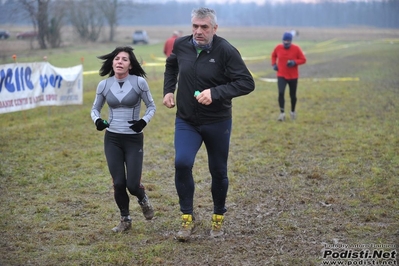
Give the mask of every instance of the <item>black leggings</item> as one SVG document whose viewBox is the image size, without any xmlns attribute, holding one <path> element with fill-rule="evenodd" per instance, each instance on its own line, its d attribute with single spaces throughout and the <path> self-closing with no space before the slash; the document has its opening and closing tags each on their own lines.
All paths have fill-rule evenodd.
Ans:
<svg viewBox="0 0 399 266">
<path fill-rule="evenodd" d="M 129 198 L 126 189 L 140 200 L 142 200 L 145 196 L 144 186 L 141 184 L 141 180 L 143 157 L 143 134 L 119 134 L 106 131 L 104 138 L 104 148 L 109 170 L 113 180 L 114 196 L 116 203 L 121 213 L 121 216 L 126 216 L 130 215 L 129 210 Z"/>
<path fill-rule="evenodd" d="M 192 170 L 197 153 L 204 142 L 208 156 L 208 166 L 211 176 L 211 192 L 214 205 L 214 214 L 224 214 L 226 211 L 225 203 L 228 189 L 228 184 L 227 167 L 232 123 L 231 119 L 206 125 L 194 126 L 182 119 L 176 117 L 175 130 L 175 137 L 174 142 L 176 155 L 175 156 L 175 183 L 177 191 L 179 197 L 180 209 L 183 214 L 193 214 L 194 193 L 195 187 Z"/>
<path fill-rule="evenodd" d="M 295 108 L 297 100 L 296 93 L 297 91 L 297 87 L 298 79 L 290 79 L 288 80 L 282 77 L 278 77 L 278 100 L 281 114 L 282 112 L 283 114 L 284 110 L 285 101 L 284 97 L 286 85 L 287 85 L 288 83 L 291 102 L 291 111 L 295 113 Z"/>
</svg>

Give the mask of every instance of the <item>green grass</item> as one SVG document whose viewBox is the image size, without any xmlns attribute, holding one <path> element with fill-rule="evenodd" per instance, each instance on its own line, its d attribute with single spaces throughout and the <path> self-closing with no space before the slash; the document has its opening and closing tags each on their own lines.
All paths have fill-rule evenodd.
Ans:
<svg viewBox="0 0 399 266">
<path fill-rule="evenodd" d="M 202 147 L 193 170 L 196 182 L 195 207 L 198 214 L 198 231 L 189 243 L 179 243 L 173 237 L 179 226 L 179 207 L 174 185 L 173 147 L 174 111 L 162 106 L 163 67 L 147 67 L 148 81 L 158 109 L 152 121 L 145 129 L 145 153 L 143 179 L 156 211 L 153 221 L 145 221 L 133 197 L 131 203 L 134 229 L 125 234 L 113 234 L 110 229 L 118 222 L 118 212 L 113 197 L 112 185 L 103 152 L 103 132 L 96 131 L 89 115 L 96 87 L 101 78 L 95 74 L 84 76 L 85 91 L 83 106 L 42 107 L 26 111 L 2 114 L 2 129 L 0 133 L 0 201 L 0 265 L 287 265 L 318 265 L 324 243 L 367 244 L 399 244 L 397 234 L 399 226 L 399 122 L 398 118 L 399 88 L 399 45 L 380 42 L 349 42 L 347 48 L 335 49 L 346 44 L 339 41 L 323 44 L 301 41 L 300 45 L 307 51 L 308 63 L 302 67 L 298 95 L 298 121 L 276 122 L 278 113 L 276 84 L 256 79 L 256 90 L 248 95 L 234 100 L 233 125 L 229 163 L 230 188 L 227 201 L 226 236 L 217 240 L 207 238 L 212 207 L 206 152 Z M 100 64 L 96 56 L 107 53 L 114 48 L 115 44 L 102 44 L 93 49 L 83 46 L 72 47 L 49 52 L 49 62 L 60 67 L 78 64 L 83 55 L 85 70 L 99 70 Z M 275 43 L 258 40 L 232 40 L 243 56 L 263 56 L 270 53 Z M 135 47 L 136 55 L 147 62 L 152 62 L 151 55 L 161 56 L 161 44 Z M 262 77 L 275 77 L 268 62 L 248 62 L 251 71 Z M 314 83 L 310 78 L 344 77 L 359 77 L 361 81 L 333 82 L 323 80 Z M 39 54 L 29 60 L 40 60 L 44 54 Z M 289 107 L 289 98 L 286 94 L 286 101 Z"/>
</svg>

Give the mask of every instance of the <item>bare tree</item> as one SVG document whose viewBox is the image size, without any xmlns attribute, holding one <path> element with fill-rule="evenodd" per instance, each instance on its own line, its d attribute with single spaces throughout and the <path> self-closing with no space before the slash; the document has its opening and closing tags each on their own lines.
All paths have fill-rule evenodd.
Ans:
<svg viewBox="0 0 399 266">
<path fill-rule="evenodd" d="M 133 13 L 137 12 L 138 6 L 134 0 L 99 0 L 98 2 L 104 16 L 105 21 L 106 21 L 109 27 L 109 36 L 108 40 L 113 43 L 116 33 L 116 29 L 118 25 L 118 21 L 119 15 L 123 14 L 124 15 L 128 14 L 133 15 Z"/>
<path fill-rule="evenodd" d="M 30 0 L 20 0 L 22 7 L 26 12 L 32 23 L 34 29 L 37 30 L 37 20 L 36 9 L 34 3 L 34 1 Z"/>
<path fill-rule="evenodd" d="M 54 4 L 49 7 L 49 11 L 50 19 L 48 23 L 48 31 L 47 40 L 51 47 L 53 48 L 60 47 L 62 41 L 61 34 L 62 27 L 64 26 L 65 16 L 65 11 L 68 5 L 68 1 L 55 1 Z"/>
<path fill-rule="evenodd" d="M 70 19 L 72 24 L 78 33 L 81 39 L 85 40 L 96 41 L 100 35 L 104 22 L 108 23 L 109 29 L 108 41 L 113 42 L 116 34 L 116 28 L 118 24 L 118 12 L 120 12 L 123 7 L 126 10 L 132 9 L 134 1 L 132 0 L 123 0 L 125 1 L 117 0 L 71 0 Z"/>
<path fill-rule="evenodd" d="M 48 5 L 50 0 L 37 0 L 38 4 L 38 10 L 36 15 L 38 24 L 38 38 L 39 44 L 41 49 L 47 49 L 47 45 L 46 41 L 48 33 Z"/>
<path fill-rule="evenodd" d="M 37 13 L 34 1 L 22 0 L 20 0 L 21 6 L 22 4 L 22 9 L 27 13 L 32 23 L 34 31 L 37 31 L 38 25 L 37 17 Z M 30 39 L 30 49 L 33 49 L 33 39 Z M 39 46 L 43 49 L 46 49 L 41 46 Z"/>
<path fill-rule="evenodd" d="M 38 42 L 41 49 L 47 49 L 48 44 L 53 48 L 59 47 L 61 43 L 61 35 L 60 33 L 62 24 L 62 20 L 63 16 L 61 11 L 62 9 L 62 1 L 57 1 L 57 3 L 52 6 L 51 12 L 50 13 L 49 8 L 52 0 L 19 0 L 23 8 L 30 18 L 35 30 L 38 29 Z M 52 18 L 49 22 L 49 15 Z"/>
<path fill-rule="evenodd" d="M 97 41 L 100 35 L 103 26 L 104 20 L 102 14 L 101 5 L 98 1 L 92 0 L 72 0 L 70 4 L 70 8 L 69 17 L 71 23 L 77 32 L 81 40 Z"/>
<path fill-rule="evenodd" d="M 101 0 L 99 5 L 104 15 L 104 19 L 107 21 L 109 28 L 109 41 L 111 42 L 114 40 L 117 23 L 117 12 L 119 4 L 119 0 Z"/>
</svg>

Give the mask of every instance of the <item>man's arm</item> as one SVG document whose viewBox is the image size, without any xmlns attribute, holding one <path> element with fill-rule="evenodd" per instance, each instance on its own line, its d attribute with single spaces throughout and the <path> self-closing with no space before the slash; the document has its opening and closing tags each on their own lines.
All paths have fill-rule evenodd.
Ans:
<svg viewBox="0 0 399 266">
<path fill-rule="evenodd" d="M 223 84 L 209 89 L 213 100 L 222 98 L 223 99 L 230 99 L 244 95 L 248 94 L 255 89 L 255 83 L 253 78 L 237 49 L 231 47 L 227 52 L 225 66 L 231 81 L 226 84 Z"/>
<path fill-rule="evenodd" d="M 172 93 L 168 93 L 164 95 L 163 101 L 163 105 L 164 105 L 169 108 L 171 108 L 175 107 L 175 105 L 174 94 Z"/>
<path fill-rule="evenodd" d="M 164 96 L 169 93 L 174 93 L 176 89 L 177 79 L 178 74 L 179 70 L 177 59 L 176 55 L 172 53 L 166 60 L 164 76 L 164 83 L 163 94 Z"/>
</svg>

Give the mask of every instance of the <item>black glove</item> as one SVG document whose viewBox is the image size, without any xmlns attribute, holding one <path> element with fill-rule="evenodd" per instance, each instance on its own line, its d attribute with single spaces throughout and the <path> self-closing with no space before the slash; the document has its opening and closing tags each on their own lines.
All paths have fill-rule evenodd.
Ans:
<svg viewBox="0 0 399 266">
<path fill-rule="evenodd" d="M 273 67 L 274 70 L 277 71 L 278 71 L 278 67 L 277 64 L 274 64 Z"/>
<path fill-rule="evenodd" d="M 107 121 L 100 118 L 98 118 L 95 122 L 96 127 L 98 131 L 101 131 L 108 127 L 109 127 L 109 123 Z"/>
<path fill-rule="evenodd" d="M 290 67 L 292 67 L 296 65 L 295 61 L 293 60 L 288 60 L 287 62 L 287 66 Z"/>
<path fill-rule="evenodd" d="M 128 121 L 129 124 L 131 124 L 133 125 L 129 127 L 134 131 L 138 133 L 142 131 L 143 129 L 147 124 L 143 119 L 141 119 L 138 121 L 136 120 Z"/>
</svg>

